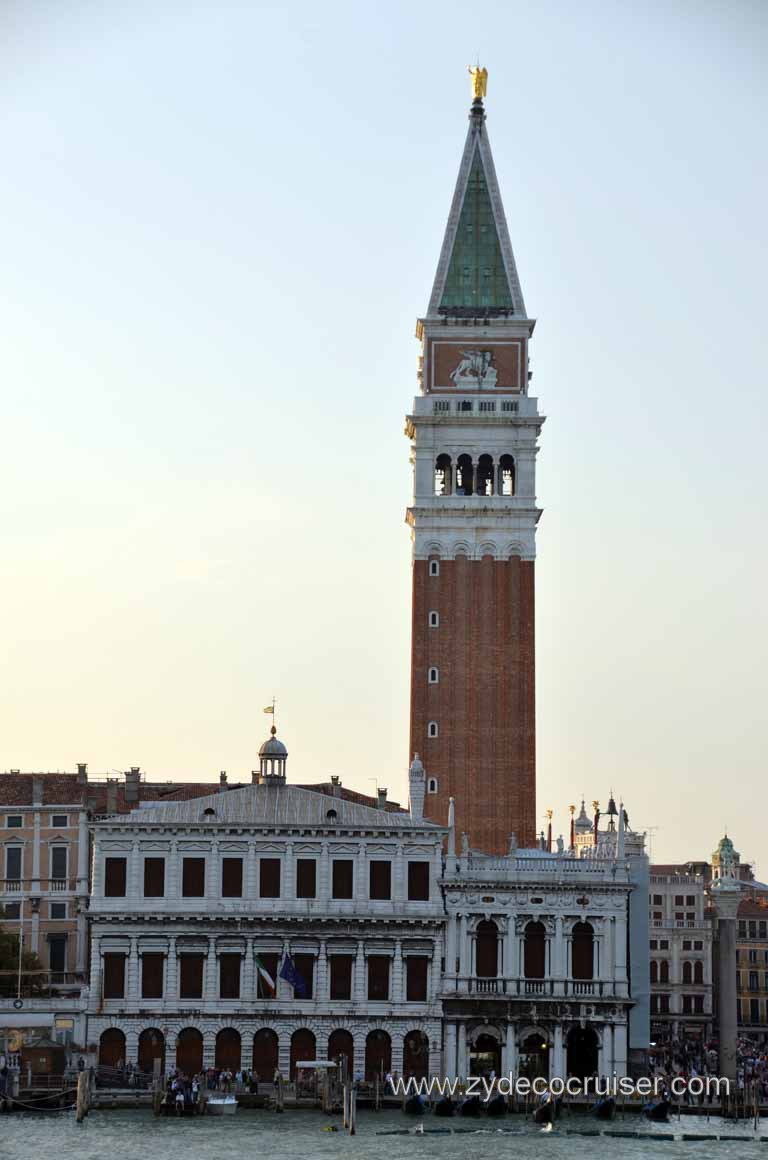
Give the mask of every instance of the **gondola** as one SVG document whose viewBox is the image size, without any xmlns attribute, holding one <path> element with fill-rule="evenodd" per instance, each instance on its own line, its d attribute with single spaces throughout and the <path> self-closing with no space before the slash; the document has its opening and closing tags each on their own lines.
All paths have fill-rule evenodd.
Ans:
<svg viewBox="0 0 768 1160">
<path fill-rule="evenodd" d="M 661 1099 L 654 1103 L 648 1103 L 643 1108 L 643 1113 L 651 1122 L 667 1122 L 671 1106 L 671 1101 L 665 1095 Z"/>
<path fill-rule="evenodd" d="M 407 1114 L 419 1116 L 424 1115 L 426 1108 L 424 1099 L 422 1095 L 416 1094 L 407 1099 L 404 1106 L 404 1110 Z"/>
<path fill-rule="evenodd" d="M 444 1097 L 435 1104 L 434 1113 L 436 1116 L 449 1117 L 453 1115 L 456 1109 L 456 1105 L 450 1097 Z"/>
<path fill-rule="evenodd" d="M 506 1115 L 508 1109 L 506 1099 L 502 1094 L 498 1093 L 487 1103 L 486 1110 L 488 1115 L 494 1117 Z"/>
<path fill-rule="evenodd" d="M 613 1120 L 616 1109 L 616 1103 L 614 1097 L 604 1097 L 596 1102 L 590 1109 L 591 1113 L 599 1120 Z"/>
<path fill-rule="evenodd" d="M 481 1109 L 481 1102 L 479 1096 L 472 1096 L 465 1099 L 459 1106 L 459 1115 L 464 1116 L 478 1116 Z"/>
</svg>

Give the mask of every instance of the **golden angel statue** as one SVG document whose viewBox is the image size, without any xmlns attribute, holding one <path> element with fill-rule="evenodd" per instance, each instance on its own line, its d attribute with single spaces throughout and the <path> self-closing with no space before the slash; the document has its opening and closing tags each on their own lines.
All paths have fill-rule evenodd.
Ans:
<svg viewBox="0 0 768 1160">
<path fill-rule="evenodd" d="M 481 99 L 486 97 L 488 72 L 487 68 L 480 68 L 479 65 L 467 67 L 472 79 L 473 99 Z"/>
</svg>

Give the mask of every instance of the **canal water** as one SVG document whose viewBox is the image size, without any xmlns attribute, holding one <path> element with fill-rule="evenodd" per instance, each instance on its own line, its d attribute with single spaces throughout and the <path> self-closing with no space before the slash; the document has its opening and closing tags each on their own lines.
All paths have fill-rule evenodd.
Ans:
<svg viewBox="0 0 768 1160">
<path fill-rule="evenodd" d="M 652 1131 L 679 1137 L 682 1133 L 739 1135 L 736 1141 L 634 1139 L 575 1135 L 571 1132 L 596 1128 L 594 1121 L 574 1117 L 548 1134 L 513 1117 L 500 1121 L 451 1119 L 454 1135 L 381 1135 L 377 1133 L 414 1128 L 417 1121 L 398 1112 L 359 1112 L 357 1136 L 350 1137 L 340 1129 L 340 1120 L 312 1112 L 274 1113 L 241 1110 L 228 1118 L 155 1119 L 149 1110 L 92 1112 L 83 1126 L 76 1124 L 73 1113 L 11 1114 L 0 1118 L 0 1157 L 15 1160 L 40 1160 L 41 1155 L 57 1160 L 239 1160 L 256 1154 L 270 1160 L 410 1160 L 482 1160 L 613 1160 L 617 1157 L 641 1160 L 683 1160 L 737 1160 L 768 1159 L 768 1124 L 763 1122 L 761 1140 L 756 1140 L 750 1127 L 688 1117 L 674 1118 L 669 1125 L 645 1126 L 635 1117 L 615 1121 L 609 1129 Z M 449 1127 L 446 1121 L 427 1116 L 422 1122 L 426 1130 Z M 339 1132 L 324 1131 L 331 1124 L 339 1124 Z"/>
</svg>

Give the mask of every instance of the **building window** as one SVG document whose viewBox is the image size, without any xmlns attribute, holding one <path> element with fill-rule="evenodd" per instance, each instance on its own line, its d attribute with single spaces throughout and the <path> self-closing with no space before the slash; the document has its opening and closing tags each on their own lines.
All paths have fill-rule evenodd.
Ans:
<svg viewBox="0 0 768 1160">
<path fill-rule="evenodd" d="M 64 814 L 53 814 L 51 817 L 51 828 L 68 828 L 68 815 Z"/>
<path fill-rule="evenodd" d="M 5 920 L 19 920 L 21 916 L 21 904 L 18 902 L 5 902 L 3 909 L 3 916 Z"/>
<path fill-rule="evenodd" d="M 689 951 L 691 948 L 691 940 L 683 940 L 682 947 L 683 951 Z"/>
<path fill-rule="evenodd" d="M 760 1022 L 759 1003 L 759 999 L 750 999 L 750 1024 L 757 1024 Z"/>
<path fill-rule="evenodd" d="M 314 955 L 308 954 L 296 954 L 294 957 L 294 963 L 297 971 L 305 983 L 306 993 L 302 998 L 313 999 L 314 967 L 315 959 Z"/>
<path fill-rule="evenodd" d="M 435 628 L 439 626 L 439 613 L 433 610 L 429 612 L 429 627 Z"/>
<path fill-rule="evenodd" d="M 748 989 L 751 991 L 755 991 L 759 990 L 759 976 L 757 971 L 749 971 L 748 984 Z"/>
<path fill-rule="evenodd" d="M 23 828 L 23 815 L 7 815 L 6 820 L 6 826 L 9 828 Z"/>
<path fill-rule="evenodd" d="M 661 983 L 666 984 L 669 982 L 669 960 L 662 960 L 659 965 L 660 976 L 659 977 Z"/>
<path fill-rule="evenodd" d="M 686 896 L 686 900 L 685 905 L 689 907 L 695 906 L 695 896 Z"/>
<path fill-rule="evenodd" d="M 501 402 L 501 410 L 505 412 L 518 412 L 518 402 L 516 401 L 506 400 Z"/>
<path fill-rule="evenodd" d="M 203 977 L 205 957 L 203 954 L 191 953 L 184 953 L 179 956 L 179 995 L 181 999 L 193 999 L 202 998 L 203 990 Z"/>
<path fill-rule="evenodd" d="M 66 880 L 67 876 L 67 871 L 68 849 L 64 846 L 51 847 L 50 854 L 50 879 L 59 881 Z"/>
<path fill-rule="evenodd" d="M 280 898 L 280 858 L 261 858 L 259 872 L 259 890 L 261 898 Z"/>
<path fill-rule="evenodd" d="M 408 861 L 408 900 L 429 900 L 430 894 L 430 863 L 426 861 Z"/>
<path fill-rule="evenodd" d="M 240 979 L 241 957 L 240 953 L 226 953 L 219 956 L 219 987 L 221 999 L 238 999 L 240 995 Z"/>
<path fill-rule="evenodd" d="M 439 729 L 437 721 L 429 721 L 428 726 L 427 732 L 429 738 L 437 738 L 439 734 Z"/>
<path fill-rule="evenodd" d="M 108 999 L 124 999 L 125 979 L 125 971 L 126 955 L 122 953 L 105 953 L 103 957 L 103 998 Z"/>
<path fill-rule="evenodd" d="M 205 897 L 205 858 L 189 857 L 184 857 L 182 873 L 182 897 Z"/>
<path fill-rule="evenodd" d="M 144 862 L 144 897 L 164 897 L 165 859 L 161 857 L 145 857 Z"/>
<path fill-rule="evenodd" d="M 222 861 L 222 898 L 241 898 L 243 891 L 243 859 L 238 857 L 225 857 Z"/>
<path fill-rule="evenodd" d="M 333 859 L 332 868 L 332 899 L 351 899 L 353 895 L 353 859 Z"/>
<path fill-rule="evenodd" d="M 407 956 L 405 960 L 406 968 L 406 1002 L 426 1002 L 427 997 L 428 970 L 430 961 L 428 957 L 418 956 Z"/>
<path fill-rule="evenodd" d="M 663 994 L 659 996 L 659 1012 L 662 1014 L 669 1014 L 669 1009 L 670 998 L 669 994 Z"/>
<path fill-rule="evenodd" d="M 330 955 L 329 959 L 330 967 L 330 1000 L 349 1000 L 352 996 L 352 971 L 355 957 L 346 955 Z"/>
<path fill-rule="evenodd" d="M 127 862 L 125 858 L 115 857 L 106 857 L 104 864 L 104 897 L 125 897 L 127 882 Z"/>
<path fill-rule="evenodd" d="M 302 899 L 314 899 L 316 896 L 316 859 L 312 858 L 297 858 L 296 893 L 297 898 Z"/>
<path fill-rule="evenodd" d="M 674 902 L 675 906 L 684 906 L 684 899 L 682 895 L 674 896 Z"/>
<path fill-rule="evenodd" d="M 440 572 L 440 566 L 439 561 L 435 560 L 431 560 L 429 564 L 429 574 L 431 577 L 435 577 L 439 576 Z"/>
<path fill-rule="evenodd" d="M 703 940 L 694 940 L 693 946 L 694 950 L 699 950 L 699 951 L 703 949 Z"/>
<path fill-rule="evenodd" d="M 659 950 L 669 950 L 669 940 L 660 940 L 659 945 Z"/>
<path fill-rule="evenodd" d="M 141 998 L 158 999 L 163 998 L 163 983 L 164 961 L 165 956 L 161 953 L 146 953 L 141 956 Z"/>
<path fill-rule="evenodd" d="M 63 902 L 51 902 L 49 905 L 50 920 L 63 920 L 67 918 L 67 904 Z"/>
<path fill-rule="evenodd" d="M 650 941 L 649 945 L 651 950 L 656 950 L 657 948 L 657 940 L 650 940 Z"/>
<path fill-rule="evenodd" d="M 657 894 L 653 895 L 653 906 L 661 906 L 663 901 L 662 896 Z"/>
<path fill-rule="evenodd" d="M 479 403 L 479 412 L 492 412 L 496 410 L 496 405 L 494 401 L 482 400 Z"/>
<path fill-rule="evenodd" d="M 48 936 L 49 958 L 49 970 L 54 973 L 59 974 L 66 972 L 66 958 L 67 938 L 67 934 L 57 934 Z"/>
<path fill-rule="evenodd" d="M 435 684 L 439 682 L 439 670 L 435 667 L 430 667 L 428 671 L 428 683 Z"/>
<path fill-rule="evenodd" d="M 438 781 L 435 777 L 430 777 L 427 782 L 427 792 L 430 794 L 437 794 L 438 790 Z"/>
<path fill-rule="evenodd" d="M 390 960 L 388 956 L 378 955 L 370 955 L 367 960 L 368 978 L 368 999 L 373 1001 L 389 999 L 389 982 Z"/>
<path fill-rule="evenodd" d="M 22 863 L 22 847 L 8 847 L 6 850 L 6 871 L 5 876 L 7 880 L 19 881 L 21 879 Z"/>
<path fill-rule="evenodd" d="M 376 860 L 369 863 L 369 896 L 371 900 L 391 900 L 391 861 Z"/>
</svg>

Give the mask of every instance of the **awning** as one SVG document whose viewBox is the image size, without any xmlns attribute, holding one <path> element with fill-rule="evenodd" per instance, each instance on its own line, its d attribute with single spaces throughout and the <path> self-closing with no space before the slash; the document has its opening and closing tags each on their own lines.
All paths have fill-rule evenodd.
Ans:
<svg viewBox="0 0 768 1160">
<path fill-rule="evenodd" d="M 53 1013 L 38 1013 L 20 1011 L 11 1013 L 0 1012 L 0 1035 L 6 1029 L 53 1027 L 55 1017 Z"/>
</svg>

